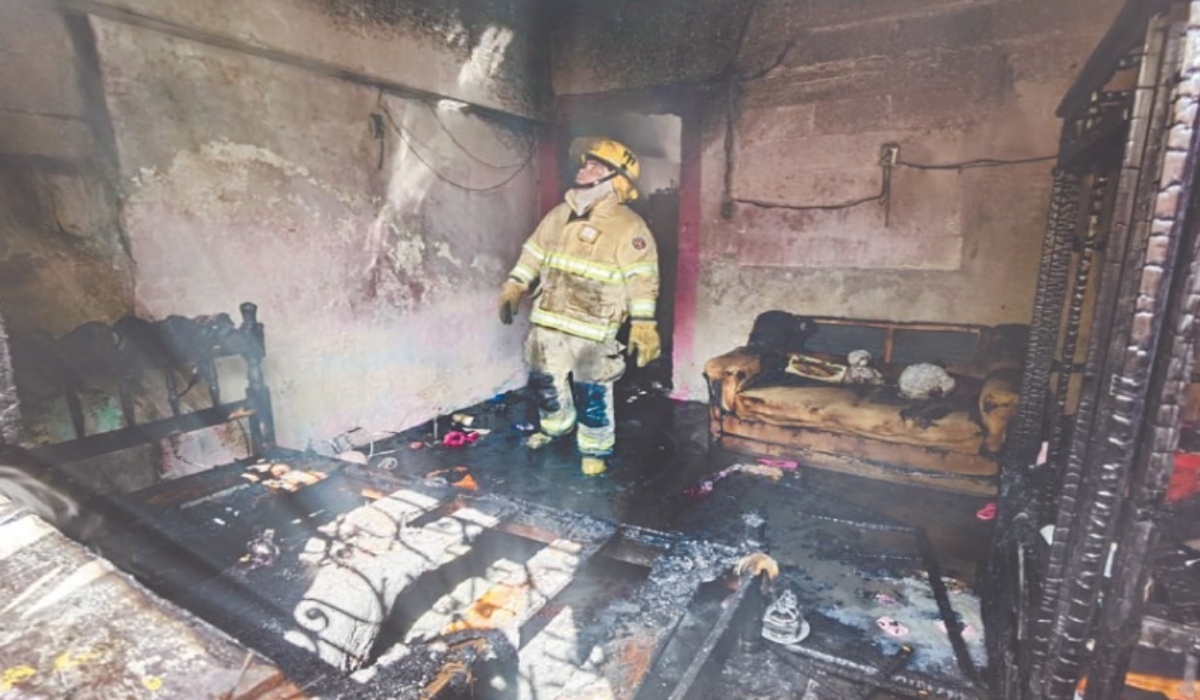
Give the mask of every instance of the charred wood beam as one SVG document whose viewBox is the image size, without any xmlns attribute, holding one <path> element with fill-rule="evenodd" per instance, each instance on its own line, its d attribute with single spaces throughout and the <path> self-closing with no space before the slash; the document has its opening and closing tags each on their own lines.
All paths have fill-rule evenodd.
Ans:
<svg viewBox="0 0 1200 700">
<path fill-rule="evenodd" d="M 1061 464 L 1054 524 L 1055 534 L 1048 556 L 1036 619 L 1032 622 L 1034 635 L 1029 666 L 1036 673 L 1044 662 L 1052 642 L 1051 631 L 1057 608 L 1057 596 L 1064 577 L 1073 526 L 1081 510 L 1080 492 L 1099 400 L 1098 372 L 1106 363 L 1108 349 L 1103 340 L 1113 333 L 1113 315 L 1134 220 L 1137 189 L 1145 163 L 1143 145 L 1150 136 L 1150 125 L 1159 61 L 1152 55 L 1142 61 L 1133 114 L 1110 222 L 1108 256 L 1101 276 L 1096 305 L 1099 312 L 1094 319 L 1087 361 L 1090 371 L 1085 373 L 1080 402 L 1075 414 L 1071 446 L 1066 455 L 1057 455 L 1055 466 Z M 1041 690 L 1033 689 L 1035 696 Z"/>
<path fill-rule="evenodd" d="M 1068 275 L 1075 242 L 1081 239 L 1077 232 L 1080 225 L 1079 210 L 1083 183 L 1080 177 L 1072 177 L 1070 187 L 1062 193 L 1064 200 L 1058 205 L 1053 224 L 1056 245 L 1051 252 L 1052 258 L 1047 264 L 1055 277 L 1054 301 L 1047 313 L 1054 314 L 1044 320 L 1053 326 L 1054 332 L 1047 340 L 1052 343 L 1045 351 L 1052 356 L 1056 353 L 1060 336 L 1070 336 L 1072 325 L 1061 328 L 1063 311 L 1070 283 Z M 1022 444 L 1028 459 L 1022 464 L 1026 468 L 1033 463 L 1043 437 L 1049 441 L 1050 449 L 1044 470 L 1054 470 L 1060 462 L 1054 448 L 1055 436 L 1061 429 L 1057 426 L 1065 420 L 1063 404 L 1056 404 L 1056 411 L 1046 410 L 1047 419 L 1039 420 L 1037 427 L 1040 431 L 1045 423 L 1045 437 L 1040 433 L 1028 444 Z M 1051 495 L 1044 478 L 1033 496 L 1037 499 L 1036 508 L 1030 513 L 1035 526 L 1049 516 Z M 1050 368 L 1044 372 L 1048 388 L 1050 376 L 1062 377 L 1064 361 L 1074 367 L 1074 349 L 1070 355 L 1063 354 L 1063 362 L 1053 362 Z M 1069 384 L 1060 384 L 1056 398 L 1063 397 Z M 1039 388 L 1039 400 L 1045 402 L 1047 398 L 1046 388 Z M 1077 342 L 1063 337 L 1062 344 L 1075 346 Z M 1080 281 L 1077 275 L 1073 282 L 1078 286 Z M 1078 321 L 1073 325 L 1077 337 Z"/>
<path fill-rule="evenodd" d="M 1150 17 L 1162 12 L 1170 5 L 1172 0 L 1145 0 L 1126 3 L 1120 13 L 1085 64 L 1075 82 L 1068 90 L 1056 111 L 1058 118 L 1068 119 L 1085 107 L 1093 94 L 1102 88 L 1116 70 L 1118 63 L 1129 51 L 1143 40 Z"/>
<path fill-rule="evenodd" d="M 1157 345 L 1149 387 L 1146 436 L 1140 443 L 1130 504 L 1118 529 L 1119 535 L 1111 589 L 1104 602 L 1096 632 L 1097 646 L 1089 677 L 1085 700 L 1104 700 L 1117 697 L 1140 633 L 1150 569 L 1145 558 L 1156 543 L 1158 514 L 1173 467 L 1173 456 L 1178 445 L 1181 410 L 1195 363 L 1195 320 L 1200 308 L 1200 252 L 1197 248 L 1198 207 L 1195 186 L 1200 127 L 1193 115 L 1200 95 L 1187 79 L 1200 74 L 1200 62 L 1194 57 L 1186 57 L 1190 64 L 1185 66 L 1173 112 L 1169 153 L 1160 180 L 1162 184 L 1148 248 L 1150 261 L 1165 264 L 1159 290 L 1170 289 L 1165 305 L 1166 338 Z M 1193 17 L 1187 41 L 1200 41 L 1200 28 Z"/>
<path fill-rule="evenodd" d="M 1069 167 L 1073 164 L 1101 157 L 1108 144 L 1120 140 L 1128 126 L 1127 115 L 1123 109 L 1111 109 L 1107 114 L 1087 120 L 1085 124 L 1076 123 L 1067 125 L 1072 128 L 1071 138 L 1062 142 L 1057 162 L 1060 167 Z"/>
<path fill-rule="evenodd" d="M 662 696 L 662 687 L 653 682 L 662 654 L 687 612 L 689 606 L 702 583 L 716 579 L 727 571 L 734 562 L 723 557 L 712 558 L 704 542 L 682 541 L 675 544 L 657 560 L 648 577 L 635 593 L 636 609 L 621 615 L 613 626 L 615 631 L 605 643 L 606 657 L 623 659 L 616 685 L 622 691 L 618 697 L 624 699 L 646 700 Z"/>
<path fill-rule="evenodd" d="M 1102 218 L 1104 206 L 1111 181 L 1108 173 L 1095 175 L 1089 189 L 1088 214 L 1075 268 L 1063 337 L 1062 348 L 1054 390 L 1055 408 L 1050 415 L 1049 454 L 1048 464 L 1058 464 L 1066 432 L 1069 390 L 1072 374 L 1063 368 L 1074 365 L 1080 337 L 1082 333 L 1081 325 L 1085 302 L 1092 277 L 1093 263 L 1098 243 L 1108 231 L 1102 232 Z"/>
<path fill-rule="evenodd" d="M 940 615 L 945 626 L 957 664 L 967 680 L 976 685 L 980 682 L 978 670 L 974 665 L 962 634 L 962 625 L 951 604 L 947 590 L 941 574 L 940 566 L 933 546 L 925 529 L 918 529 L 917 534 L 917 543 L 926 567 L 928 577 Z"/>
<path fill-rule="evenodd" d="M 725 602 L 723 611 L 701 646 L 695 657 L 670 695 L 668 700 L 703 700 L 711 695 L 717 678 L 736 641 L 749 622 L 751 614 L 761 614 L 761 602 L 766 573 L 742 577 L 736 590 Z"/>
<path fill-rule="evenodd" d="M 1019 527 L 1018 516 L 1027 521 L 1035 494 L 1031 493 L 1028 470 L 1038 453 L 1054 355 L 1057 346 L 1070 257 L 1070 244 L 1074 234 L 1081 180 L 1077 174 L 1060 168 L 1056 170 L 1042 251 L 1031 325 L 1031 338 L 1026 351 L 1019 404 L 1001 460 L 998 519 L 988 557 L 983 595 L 989 657 L 993 659 L 991 684 L 997 688 L 1005 688 L 1004 697 L 1016 697 L 1015 688 L 1023 684 L 1018 670 L 1029 666 L 1017 662 L 1016 653 L 1027 653 L 1027 645 L 1012 643 L 1024 638 L 1025 615 L 1024 601 L 1025 578 L 1012 564 L 1025 537 L 1036 537 L 1036 526 Z"/>
<path fill-rule="evenodd" d="M 1148 237 L 1150 204 L 1159 190 L 1155 181 L 1168 116 L 1167 99 L 1170 92 L 1166 78 L 1177 59 L 1180 41 L 1167 39 L 1170 28 L 1166 21 L 1155 21 L 1148 33 L 1131 133 L 1143 138 L 1131 139 L 1127 149 L 1127 161 L 1137 166 L 1136 186 L 1132 190 L 1132 211 L 1124 246 L 1115 248 L 1105 286 L 1115 294 L 1114 303 L 1106 303 L 1103 287 L 1097 307 L 1103 312 L 1092 345 L 1100 377 L 1109 379 L 1108 386 L 1092 385 L 1096 421 L 1077 427 L 1072 456 L 1088 467 L 1079 489 L 1080 496 L 1066 533 L 1055 532 L 1055 545 L 1063 538 L 1070 544 L 1059 548 L 1062 576 L 1057 588 L 1042 595 L 1052 613 L 1052 629 L 1043 666 L 1035 672 L 1033 692 L 1046 699 L 1072 697 L 1083 663 L 1096 604 L 1102 588 L 1102 573 L 1120 513 L 1123 492 L 1133 462 L 1149 376 L 1149 359 L 1153 354 L 1167 292 L 1151 282 L 1163 279 L 1161 264 L 1146 265 L 1141 255 Z"/>
<path fill-rule="evenodd" d="M 1109 201 L 1110 187 L 1114 180 L 1106 173 L 1094 173 L 1088 193 L 1086 217 L 1077 221 L 1085 230 L 1084 235 L 1075 237 L 1078 253 L 1063 333 L 1061 356 L 1056 377 L 1054 410 L 1050 411 L 1048 425 L 1048 453 L 1046 470 L 1052 470 L 1044 476 L 1040 488 L 1036 522 L 1040 523 L 1053 516 L 1055 506 L 1074 503 L 1078 490 L 1078 471 L 1059 467 L 1062 461 L 1069 426 L 1068 401 L 1072 377 L 1065 367 L 1074 365 L 1082 330 L 1081 323 L 1084 306 L 1092 280 L 1094 254 L 1107 238 L 1109 221 L 1105 216 L 1105 202 Z M 1040 584 L 1034 591 L 1043 601 L 1047 600 L 1048 591 L 1057 587 L 1061 581 L 1060 559 L 1050 557 L 1044 572 L 1036 572 L 1033 578 Z M 1045 649 L 1049 615 L 1048 602 L 1040 610 L 1040 616 L 1029 625 L 1034 629 L 1034 648 L 1027 651 L 1034 656 Z M 1034 556 L 1026 561 L 1041 563 L 1041 558 Z M 1085 413 L 1081 406 L 1079 414 Z M 1050 488 L 1053 483 L 1058 489 Z"/>
</svg>

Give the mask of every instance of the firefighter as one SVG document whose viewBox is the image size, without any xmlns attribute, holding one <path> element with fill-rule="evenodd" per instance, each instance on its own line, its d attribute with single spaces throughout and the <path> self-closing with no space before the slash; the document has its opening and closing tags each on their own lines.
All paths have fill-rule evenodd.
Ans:
<svg viewBox="0 0 1200 700">
<path fill-rule="evenodd" d="M 616 334 L 626 319 L 631 318 L 628 350 L 641 368 L 659 356 L 661 348 L 655 318 L 659 281 L 656 244 L 644 220 L 626 205 L 638 196 L 636 185 L 640 170 L 637 158 L 626 146 L 608 138 L 578 139 L 571 150 L 579 153 L 579 168 L 572 187 L 561 202 L 546 215 L 526 243 L 500 294 L 500 321 L 510 325 L 521 297 L 539 280 L 530 319 L 532 327 L 524 350 L 530 373 L 530 385 L 538 401 L 540 428 L 528 441 L 534 448 L 575 429 L 583 474 L 592 476 L 604 473 L 615 445 L 613 385 L 626 369 Z M 579 391 L 581 406 L 575 407 L 571 380 Z"/>
</svg>

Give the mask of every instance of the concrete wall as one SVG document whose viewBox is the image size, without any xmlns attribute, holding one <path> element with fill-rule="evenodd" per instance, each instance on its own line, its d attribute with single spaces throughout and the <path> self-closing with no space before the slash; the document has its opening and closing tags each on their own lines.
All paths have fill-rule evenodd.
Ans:
<svg viewBox="0 0 1200 700">
<path fill-rule="evenodd" d="M 280 443 L 327 449 L 326 440 L 360 425 L 370 431 L 400 429 L 522 383 L 521 330 L 498 325 L 493 297 L 524 237 L 533 227 L 536 176 L 528 157 L 534 146 L 532 129 L 513 129 L 461 112 L 460 105 L 405 99 L 281 62 L 95 17 L 96 34 L 128 198 L 125 209 L 134 259 L 138 262 L 137 301 L 149 315 L 233 310 L 243 299 L 257 302 L 268 329 L 267 373 L 274 394 Z M 390 79 L 400 83 L 447 58 L 426 45 L 427 57 L 396 64 Z M 337 45 L 343 30 L 331 22 L 324 36 L 309 37 L 313 47 Z M 454 95 L 465 84 L 455 80 L 446 90 Z"/>
<path fill-rule="evenodd" d="M 98 68 L 94 85 L 107 114 L 130 269 L 130 305 L 146 317 L 236 312 L 239 302 L 254 301 L 267 328 L 267 380 L 272 389 L 280 444 L 328 451 L 330 438 L 357 426 L 372 431 L 398 430 L 523 384 L 522 326 L 503 327 L 496 318 L 495 296 L 536 216 L 535 122 L 545 100 L 547 66 L 532 40 L 538 19 L 523 3 L 466 2 L 427 10 L 422 2 L 348 2 L 319 0 L 128 2 L 66 2 L 90 33 Z M 183 456 L 202 462 L 201 449 L 184 445 Z M 225 386 L 227 396 L 240 396 L 244 381 Z M 76 308 L 70 324 L 95 316 Z"/>
<path fill-rule="evenodd" d="M 707 80 L 733 66 L 739 52 L 739 40 L 750 18 L 756 0 L 611 0 L 607 2 L 577 2 L 561 4 L 551 30 L 553 58 L 553 88 L 556 95 L 591 93 Z"/>
<path fill-rule="evenodd" d="M 803 314 L 895 320 L 993 324 L 1029 320 L 1053 163 L 959 170 L 897 169 L 892 173 L 890 209 L 873 202 L 843 209 L 806 209 L 874 196 L 881 191 L 880 148 L 887 142 L 899 143 L 901 160 L 934 165 L 980 159 L 1020 159 L 1055 154 L 1060 123 L 1053 114 L 1057 103 L 1122 4 L 1121 0 L 1030 0 L 847 2 L 840 0 L 765 0 L 754 13 L 732 71 L 698 76 L 703 84 L 701 260 L 694 338 L 677 339 L 676 385 L 684 396 L 704 398 L 699 379 L 704 360 L 744 342 L 756 314 L 775 307 Z M 575 92 L 654 84 L 655 74 L 670 82 L 670 65 L 717 66 L 684 31 L 666 22 L 654 28 L 658 56 L 666 45 L 673 51 L 650 68 L 618 74 L 584 70 L 586 55 L 556 61 L 555 86 Z M 725 134 L 730 72 L 744 78 L 735 84 L 733 158 L 726 159 Z M 567 39 L 560 32 L 559 52 L 588 41 Z M 726 193 L 725 167 L 733 168 Z M 603 35 L 614 26 L 590 28 Z M 751 201 L 784 206 L 756 207 Z"/>
<path fill-rule="evenodd" d="M 103 98 L 88 89 L 95 69 L 93 58 L 77 48 L 88 43 L 86 22 L 70 21 L 40 3 L 0 2 L 0 306 L 11 334 L 39 328 L 58 335 L 87 320 L 114 320 L 133 309 L 132 264 L 121 225 L 115 187 L 115 159 L 106 131 Z"/>
</svg>

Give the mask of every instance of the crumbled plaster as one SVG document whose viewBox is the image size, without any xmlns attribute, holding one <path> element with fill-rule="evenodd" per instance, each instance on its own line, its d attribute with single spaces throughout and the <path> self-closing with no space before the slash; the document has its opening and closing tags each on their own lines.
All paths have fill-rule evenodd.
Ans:
<svg viewBox="0 0 1200 700">
<path fill-rule="evenodd" d="M 183 187 L 175 187 L 174 196 L 186 198 L 197 211 L 215 211 L 229 206 L 233 195 L 245 198 L 244 205 L 253 206 L 253 193 L 259 183 L 255 178 L 262 176 L 250 166 L 259 165 L 268 168 L 281 178 L 310 185 L 333 197 L 336 201 L 349 208 L 367 207 L 377 203 L 377 199 L 367 194 L 345 190 L 313 176 L 307 168 L 258 145 L 219 140 L 204 143 L 197 149 L 179 150 L 164 173 L 153 167 L 139 167 L 129 182 L 135 190 L 165 186 L 171 183 L 184 183 Z M 313 210 L 315 216 L 321 213 Z"/>
<path fill-rule="evenodd" d="M 461 267 L 463 264 L 453 253 L 452 249 L 448 242 L 438 242 L 436 246 L 436 253 L 437 257 L 446 260 L 455 267 Z"/>
</svg>

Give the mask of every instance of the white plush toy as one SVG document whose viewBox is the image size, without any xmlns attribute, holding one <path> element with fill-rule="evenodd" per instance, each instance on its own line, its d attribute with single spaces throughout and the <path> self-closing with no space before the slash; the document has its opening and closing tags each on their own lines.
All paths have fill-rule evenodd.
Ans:
<svg viewBox="0 0 1200 700">
<path fill-rule="evenodd" d="M 853 384 L 871 384 L 878 385 L 884 383 L 884 377 L 878 369 L 872 366 L 872 356 L 868 350 L 858 349 L 850 352 L 847 356 L 848 369 L 844 381 Z"/>
<path fill-rule="evenodd" d="M 953 377 L 941 366 L 930 363 L 918 363 L 905 367 L 897 381 L 900 396 L 905 399 L 920 400 L 949 396 L 954 390 L 956 383 Z"/>
</svg>

